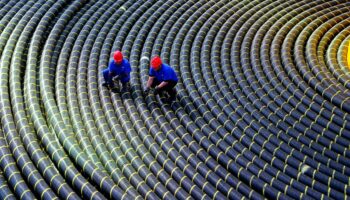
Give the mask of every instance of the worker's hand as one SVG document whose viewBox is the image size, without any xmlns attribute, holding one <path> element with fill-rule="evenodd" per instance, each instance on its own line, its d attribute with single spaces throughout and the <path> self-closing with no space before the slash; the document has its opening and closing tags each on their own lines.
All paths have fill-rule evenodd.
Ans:
<svg viewBox="0 0 350 200">
<path fill-rule="evenodd" d="M 150 91 L 150 88 L 146 87 L 143 92 L 145 95 L 148 95 Z"/>
</svg>

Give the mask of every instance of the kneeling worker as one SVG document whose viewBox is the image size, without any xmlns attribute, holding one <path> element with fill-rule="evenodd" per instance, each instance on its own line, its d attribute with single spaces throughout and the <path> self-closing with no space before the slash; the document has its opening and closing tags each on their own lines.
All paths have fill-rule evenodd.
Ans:
<svg viewBox="0 0 350 200">
<path fill-rule="evenodd" d="M 103 73 L 104 80 L 105 82 L 101 85 L 108 87 L 109 87 L 115 91 L 116 91 L 114 87 L 114 81 L 120 81 L 122 84 L 122 92 L 126 92 L 128 85 L 129 80 L 130 82 L 130 77 L 131 67 L 128 60 L 124 58 L 123 59 L 123 54 L 119 51 L 115 51 L 113 55 L 113 59 L 109 63 L 108 68 L 104 69 L 102 73 Z"/>
<path fill-rule="evenodd" d="M 169 65 L 162 63 L 162 59 L 158 56 L 154 56 L 151 61 L 151 67 L 149 72 L 149 76 L 146 87 L 144 91 L 145 94 L 148 94 L 151 88 L 154 88 L 154 93 L 155 95 L 163 93 L 164 91 L 167 92 L 170 97 L 170 100 L 174 100 L 176 96 L 176 92 L 175 87 L 178 81 L 177 75 L 176 74 L 174 70 Z"/>
</svg>

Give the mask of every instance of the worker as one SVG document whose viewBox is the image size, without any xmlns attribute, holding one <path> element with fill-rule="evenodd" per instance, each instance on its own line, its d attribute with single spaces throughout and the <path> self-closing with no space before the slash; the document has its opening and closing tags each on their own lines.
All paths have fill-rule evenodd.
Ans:
<svg viewBox="0 0 350 200">
<path fill-rule="evenodd" d="M 145 88 L 144 91 L 145 94 L 148 94 L 151 88 L 154 88 L 154 93 L 155 95 L 159 95 L 163 93 L 164 92 L 166 92 L 169 96 L 168 100 L 174 100 L 176 96 L 176 92 L 175 87 L 178 81 L 177 75 L 176 74 L 174 70 L 169 65 L 162 63 L 162 59 L 158 56 L 154 56 L 151 60 L 148 80 Z"/>
<path fill-rule="evenodd" d="M 129 61 L 125 58 L 123 58 L 123 55 L 121 51 L 118 50 L 113 53 L 113 58 L 109 63 L 108 68 L 104 69 L 103 72 L 104 81 L 103 86 L 111 88 L 114 93 L 118 89 L 114 88 L 114 83 L 115 81 L 120 81 L 122 85 L 122 89 L 121 92 L 123 92 L 127 91 L 130 78 L 131 67 Z M 119 82 L 118 83 L 119 86 Z"/>
</svg>

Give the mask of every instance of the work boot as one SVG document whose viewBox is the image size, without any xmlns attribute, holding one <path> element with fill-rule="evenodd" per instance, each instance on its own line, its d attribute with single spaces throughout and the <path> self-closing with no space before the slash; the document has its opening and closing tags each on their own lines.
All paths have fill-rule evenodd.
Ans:
<svg viewBox="0 0 350 200">
<path fill-rule="evenodd" d="M 121 93 L 125 93 L 125 92 L 129 91 L 129 83 L 122 83 L 122 86 Z"/>
<path fill-rule="evenodd" d="M 174 88 L 170 91 L 172 92 L 168 92 L 169 98 L 169 99 L 174 100 L 176 99 L 176 89 Z"/>
<path fill-rule="evenodd" d="M 119 91 L 119 89 L 115 87 L 111 89 L 111 92 L 114 93 L 118 93 Z"/>
<path fill-rule="evenodd" d="M 111 84 L 113 85 L 109 85 L 109 87 L 113 93 L 117 93 L 119 90 L 119 88 L 117 84 Z"/>
</svg>

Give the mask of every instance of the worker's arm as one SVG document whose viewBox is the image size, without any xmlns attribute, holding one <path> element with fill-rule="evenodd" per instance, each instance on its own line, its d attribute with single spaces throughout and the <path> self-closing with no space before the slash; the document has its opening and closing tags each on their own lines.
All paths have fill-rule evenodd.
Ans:
<svg viewBox="0 0 350 200">
<path fill-rule="evenodd" d="M 155 78 L 156 77 L 150 76 L 149 76 L 146 87 L 147 89 L 151 88 L 152 85 Z"/>
<path fill-rule="evenodd" d="M 157 90 L 157 88 L 160 89 L 166 86 L 168 83 L 167 81 L 164 81 L 160 83 L 156 88 Z"/>
<path fill-rule="evenodd" d="M 146 86 L 146 88 L 144 90 L 144 94 L 148 94 L 149 92 L 155 77 L 151 76 L 149 76 Z"/>
</svg>

